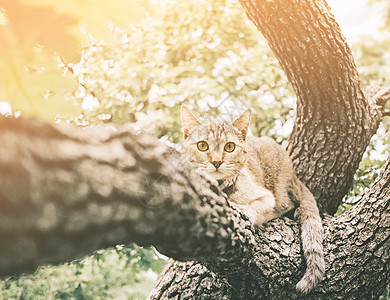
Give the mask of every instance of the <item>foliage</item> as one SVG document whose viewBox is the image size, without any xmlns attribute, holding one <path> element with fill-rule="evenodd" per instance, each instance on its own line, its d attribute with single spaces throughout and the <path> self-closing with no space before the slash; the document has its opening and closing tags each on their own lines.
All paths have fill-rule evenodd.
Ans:
<svg viewBox="0 0 390 300">
<path fill-rule="evenodd" d="M 65 74 L 59 67 L 54 56 L 36 40 L 26 36 L 25 39 L 17 34 L 20 30 L 16 21 L 8 16 L 16 2 L 0 4 L 9 10 L 0 7 L 0 42 L 1 46 L 0 51 L 0 67 L 2 71 L 0 74 L 0 102 L 5 101 L 9 102 L 15 111 L 20 111 L 27 112 L 32 115 L 38 116 L 43 119 L 52 121 L 61 110 L 65 115 L 74 113 L 78 109 L 66 97 L 66 93 L 77 86 L 77 82 L 69 74 Z"/>
<path fill-rule="evenodd" d="M 381 86 L 385 85 L 388 81 L 390 70 L 389 62 L 390 58 L 390 53 L 388 50 L 390 47 L 390 34 L 384 31 L 380 40 L 365 36 L 351 47 L 356 61 L 361 80 L 364 86 L 376 85 Z"/>
<path fill-rule="evenodd" d="M 354 176 L 354 183 L 352 187 L 348 193 L 345 197 L 342 203 L 339 207 L 335 215 L 340 215 L 355 205 L 361 198 L 367 188 L 369 188 L 374 181 L 378 176 L 381 168 L 384 164 L 385 160 L 379 160 L 369 156 L 367 152 L 360 163 L 359 167 Z M 372 147 L 373 143 L 368 147 Z"/>
<path fill-rule="evenodd" d="M 389 300 L 390 298 L 390 284 L 389 284 L 382 295 L 379 298 L 379 300 Z"/>
<path fill-rule="evenodd" d="M 135 245 L 127 247 L 118 246 L 114 248 L 98 251 L 88 257 L 61 266 L 55 267 L 50 266 L 42 267 L 33 275 L 23 275 L 17 278 L 10 278 L 0 282 L 0 288 L 3 299 L 70 299 L 145 299 L 151 288 L 156 277 L 161 271 L 165 261 L 158 256 L 153 248 L 141 248 Z"/>
<path fill-rule="evenodd" d="M 79 108 L 69 96 L 69 92 L 77 88 L 77 80 L 59 66 L 58 55 L 67 60 L 79 60 L 79 45 L 91 34 L 109 41 L 111 34 L 106 23 L 111 22 L 122 25 L 138 21 L 142 16 L 142 10 L 133 1 L 115 0 L 117 6 L 105 0 L 72 0 L 62 1 L 40 0 L 14 0 L 0 2 L 0 102 L 6 101 L 11 104 L 13 110 L 38 117 L 44 120 L 52 122 L 57 114 L 64 116 L 69 116 L 79 113 Z"/>
<path fill-rule="evenodd" d="M 97 42 L 84 49 L 81 61 L 77 64 L 68 64 L 68 68 L 73 71 L 79 82 L 79 88 L 75 94 L 84 112 L 74 120 L 78 124 L 95 124 L 103 121 L 118 123 L 132 122 L 136 129 L 176 143 L 181 139 L 179 116 L 179 106 L 185 104 L 202 114 L 214 116 L 222 112 L 233 102 L 240 106 L 248 105 L 255 109 L 253 131 L 257 134 L 271 133 L 276 137 L 277 132 L 272 130 L 276 121 L 281 122 L 292 116 L 293 101 L 291 87 L 273 55 L 263 39 L 259 39 L 259 33 L 247 19 L 241 6 L 235 1 L 226 1 L 192 0 L 156 2 L 153 10 L 148 10 L 144 21 L 126 31 L 112 25 L 114 41 L 110 43 Z"/>
<path fill-rule="evenodd" d="M 370 3 L 383 2 L 385 6 L 386 14 L 385 20 L 383 28 L 386 29 L 390 29 L 390 4 L 388 0 L 369 0 L 368 3 Z"/>
</svg>

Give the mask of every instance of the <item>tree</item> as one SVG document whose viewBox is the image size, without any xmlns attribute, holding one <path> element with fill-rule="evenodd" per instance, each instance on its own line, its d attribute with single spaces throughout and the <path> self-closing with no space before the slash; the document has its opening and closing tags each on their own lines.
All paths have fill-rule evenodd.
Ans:
<svg viewBox="0 0 390 300">
<path fill-rule="evenodd" d="M 300 249 L 299 226 L 290 218 L 281 218 L 270 222 L 262 228 L 254 228 L 244 215 L 230 205 L 215 185 L 184 166 L 178 169 L 171 166 L 182 163 L 177 154 L 151 137 L 133 134 L 127 127 L 116 130 L 104 127 L 86 130 L 52 126 L 35 120 L 2 118 L 0 122 L 0 200 L 0 241 L 0 268 L 3 275 L 33 269 L 39 264 L 68 260 L 102 247 L 134 241 L 142 245 L 153 244 L 161 252 L 177 260 L 170 263 L 162 274 L 150 298 L 218 298 L 266 299 L 299 298 L 294 289 L 305 268 Z M 377 298 L 387 284 L 389 276 L 389 209 L 390 157 L 386 162 L 381 173 L 359 204 L 339 217 L 331 217 L 349 188 L 364 151 L 382 119 L 384 105 L 390 96 L 389 87 L 363 90 L 348 46 L 326 4 L 322 1 L 241 1 L 248 15 L 269 42 L 297 95 L 297 115 L 288 148 L 298 175 L 312 191 L 324 216 L 325 237 L 324 246 L 327 266 L 326 277 L 317 289 L 306 297 L 318 299 L 364 299 Z"/>
</svg>

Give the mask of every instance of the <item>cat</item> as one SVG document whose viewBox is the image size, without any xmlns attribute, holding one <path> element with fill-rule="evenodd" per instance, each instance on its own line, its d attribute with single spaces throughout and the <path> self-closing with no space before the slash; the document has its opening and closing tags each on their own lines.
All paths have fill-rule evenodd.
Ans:
<svg viewBox="0 0 390 300">
<path fill-rule="evenodd" d="M 216 120 L 207 120 L 200 122 L 187 107 L 181 106 L 181 113 L 182 128 L 184 136 L 185 157 L 193 168 L 217 180 L 221 190 L 225 192 L 229 201 L 234 202 L 249 218 L 252 223 L 259 226 L 290 211 L 299 205 L 294 214 L 301 223 L 301 234 L 302 246 L 307 268 L 305 273 L 301 280 L 297 283 L 296 288 L 300 293 L 308 293 L 323 279 L 325 272 L 325 266 L 323 254 L 323 230 L 318 208 L 314 197 L 307 187 L 297 178 L 290 158 L 284 148 L 269 137 L 256 137 L 247 135 L 251 117 L 251 110 L 247 110 L 232 122 Z M 293 196 L 291 200 L 289 193 Z"/>
</svg>

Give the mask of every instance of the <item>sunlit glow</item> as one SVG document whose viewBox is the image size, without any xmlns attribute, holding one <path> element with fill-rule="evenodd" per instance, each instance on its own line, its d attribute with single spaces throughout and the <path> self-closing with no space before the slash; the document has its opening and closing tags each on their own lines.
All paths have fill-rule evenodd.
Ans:
<svg viewBox="0 0 390 300">
<path fill-rule="evenodd" d="M 368 0 L 327 0 L 327 2 L 331 8 L 332 12 L 335 16 L 338 23 L 339 23 L 343 33 L 346 37 L 348 42 L 353 42 L 363 35 L 367 35 L 371 36 L 380 37 L 381 33 L 379 29 L 383 24 L 386 11 L 386 2 L 376 2 L 369 5 Z"/>
<path fill-rule="evenodd" d="M 7 17 L 4 9 L 0 7 L 0 26 L 5 26 L 7 23 Z"/>
<path fill-rule="evenodd" d="M 91 95 L 87 95 L 84 99 L 81 106 L 83 110 L 91 110 L 99 106 L 99 100 Z"/>
<path fill-rule="evenodd" d="M 12 115 L 12 111 L 11 106 L 9 103 L 5 102 L 0 102 L 0 114 L 5 115 Z"/>
</svg>

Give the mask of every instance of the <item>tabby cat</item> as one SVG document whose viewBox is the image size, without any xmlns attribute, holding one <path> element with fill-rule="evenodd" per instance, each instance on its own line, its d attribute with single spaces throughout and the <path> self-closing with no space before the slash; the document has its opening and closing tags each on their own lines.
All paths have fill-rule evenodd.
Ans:
<svg viewBox="0 0 390 300">
<path fill-rule="evenodd" d="M 184 105 L 181 109 L 181 116 L 186 157 L 192 167 L 209 175 L 217 181 L 229 200 L 237 204 L 255 225 L 260 225 L 284 214 L 299 205 L 295 213 L 300 221 L 302 245 L 307 267 L 305 274 L 296 286 L 297 290 L 303 293 L 311 291 L 323 278 L 325 271 L 322 242 L 323 238 L 323 230 L 321 220 L 315 199 L 308 189 L 296 176 L 292 162 L 287 153 L 282 147 L 269 137 L 261 137 L 247 136 L 252 111 L 248 110 L 231 123 L 217 120 L 206 120 L 201 123 Z M 290 193 L 293 197 L 289 198 Z"/>
</svg>

